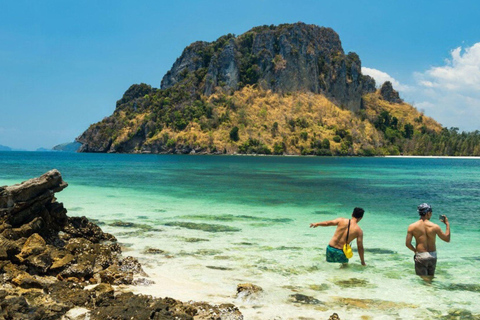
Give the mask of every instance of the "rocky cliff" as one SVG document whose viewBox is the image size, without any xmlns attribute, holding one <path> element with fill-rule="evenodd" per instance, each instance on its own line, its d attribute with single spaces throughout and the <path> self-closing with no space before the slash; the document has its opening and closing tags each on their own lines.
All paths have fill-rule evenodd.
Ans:
<svg viewBox="0 0 480 320">
<path fill-rule="evenodd" d="M 331 29 L 302 23 L 257 27 L 237 37 L 230 35 L 225 36 L 212 43 L 197 42 L 187 47 L 161 81 L 161 89 L 170 88 L 176 84 L 190 81 L 188 74 L 196 74 L 199 85 L 195 88 L 205 95 L 210 95 L 219 88 L 236 91 L 249 84 L 259 84 L 263 89 L 275 92 L 310 92 L 324 95 L 336 104 L 356 112 L 360 109 L 362 95 L 375 91 L 375 82 L 371 77 L 362 75 L 360 58 L 354 53 L 345 54 L 337 33 Z"/>
<path fill-rule="evenodd" d="M 79 152 L 207 154 L 234 154 L 351 155 L 442 154 L 471 155 L 480 153 L 480 149 L 455 147 L 464 144 L 456 141 L 446 144 L 441 141 L 458 138 L 456 134 L 442 131 L 442 126 L 403 101 L 388 81 L 378 91 L 372 78 L 362 75 L 360 58 L 354 53 L 345 54 L 338 35 L 331 29 L 301 23 L 256 27 L 239 36 L 225 35 L 213 42 L 196 42 L 187 47 L 162 79 L 160 90 L 145 84 L 132 85 L 117 102 L 114 114 L 92 125 L 76 139 L 82 144 Z"/>
<path fill-rule="evenodd" d="M 132 257 L 122 257 L 120 247 L 114 236 L 103 232 L 99 227 L 84 217 L 68 217 L 63 204 L 56 201 L 55 194 L 68 187 L 57 170 L 52 170 L 41 176 L 24 182 L 18 185 L 0 187 L 0 319 L 173 319 L 212 319 L 213 314 L 224 316 L 229 319 L 243 319 L 241 313 L 232 305 L 213 306 L 206 303 L 185 303 L 169 298 L 157 298 L 129 293 L 124 293 L 112 287 L 112 285 L 151 284 L 138 261 Z"/>
</svg>

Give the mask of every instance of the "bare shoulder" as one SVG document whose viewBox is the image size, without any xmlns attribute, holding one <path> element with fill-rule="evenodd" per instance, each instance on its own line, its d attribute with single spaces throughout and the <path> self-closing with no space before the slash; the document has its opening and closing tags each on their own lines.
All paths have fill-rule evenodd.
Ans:
<svg viewBox="0 0 480 320">
<path fill-rule="evenodd" d="M 431 229 L 436 229 L 440 227 L 435 223 L 431 221 L 427 220 L 429 221 L 426 221 L 424 222 L 425 226 Z"/>
<path fill-rule="evenodd" d="M 409 231 L 413 230 L 418 226 L 418 222 L 419 221 L 415 222 L 409 225 L 408 228 Z"/>
</svg>

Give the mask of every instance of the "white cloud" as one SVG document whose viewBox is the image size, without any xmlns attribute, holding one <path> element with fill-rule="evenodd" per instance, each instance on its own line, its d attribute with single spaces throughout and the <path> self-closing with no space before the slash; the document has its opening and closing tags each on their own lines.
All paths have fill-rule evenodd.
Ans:
<svg viewBox="0 0 480 320">
<path fill-rule="evenodd" d="M 451 59 L 446 59 L 446 66 L 433 67 L 423 73 L 417 73 L 416 76 L 421 85 L 437 88 L 454 92 L 476 93 L 480 95 L 480 43 L 476 43 L 471 47 L 463 49 L 459 47 L 451 51 Z"/>
<path fill-rule="evenodd" d="M 362 67 L 362 73 L 373 77 L 379 86 L 386 81 L 390 81 L 395 89 L 400 92 L 400 97 L 411 103 L 419 110 L 424 111 L 426 115 L 431 117 L 446 127 L 458 127 L 462 130 L 469 131 L 480 130 L 480 42 L 470 47 L 459 47 L 451 50 L 449 58 L 445 60 L 444 65 L 434 66 L 422 72 L 415 72 L 412 79 L 415 85 L 408 85 L 402 84 L 387 73 L 376 69 Z"/>
<path fill-rule="evenodd" d="M 414 95 L 417 102 L 416 107 L 425 109 L 427 115 L 431 116 L 445 126 L 449 127 L 453 126 L 458 127 L 462 130 L 480 130 L 480 43 L 477 43 L 472 46 L 465 48 L 460 47 L 453 49 L 450 53 L 451 57 L 445 61 L 445 65 L 432 67 L 424 72 L 414 74 L 417 85 Z"/>
<path fill-rule="evenodd" d="M 390 81 L 392 84 L 394 89 L 398 91 L 407 91 L 411 89 L 409 86 L 401 84 L 400 82 L 388 74 L 380 70 L 366 67 L 362 67 L 361 70 L 363 75 L 368 75 L 375 79 L 375 80 L 377 87 L 379 87 L 386 81 Z"/>
</svg>

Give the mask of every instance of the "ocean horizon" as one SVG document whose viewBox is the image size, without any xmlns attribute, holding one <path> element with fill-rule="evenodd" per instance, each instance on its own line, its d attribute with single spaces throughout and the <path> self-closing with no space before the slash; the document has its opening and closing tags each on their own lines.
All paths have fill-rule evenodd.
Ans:
<svg viewBox="0 0 480 320">
<path fill-rule="evenodd" d="M 177 299 L 235 304 L 247 319 L 270 319 L 327 318 L 335 311 L 343 319 L 441 319 L 448 314 L 480 314 L 479 298 L 480 224 L 476 218 L 480 209 L 480 162 L 478 158 L 430 157 L 392 157 L 376 158 L 341 157 L 223 156 L 185 155 L 99 154 L 48 152 L 0 152 L 0 185 L 12 185 L 40 175 L 54 168 L 59 170 L 69 186 L 57 195 L 58 201 L 63 203 L 70 216 L 85 216 L 119 239 L 124 255 L 137 257 L 155 285 L 123 288 L 136 292 Z M 412 252 L 404 245 L 408 225 L 419 218 L 415 208 L 424 201 L 433 206 L 433 220 L 445 230 L 445 225 L 437 219 L 440 214 L 446 214 L 451 222 L 452 238 L 450 244 L 437 240 L 438 259 L 436 276 L 430 285 L 415 275 Z M 356 251 L 347 268 L 325 262 L 325 248 L 334 232 L 334 227 L 309 229 L 310 223 L 350 216 L 354 207 L 365 208 L 365 218 L 358 224 L 363 228 L 366 267 L 362 267 Z M 236 297 L 236 286 L 241 283 L 251 283 L 263 288 L 263 293 L 253 297 Z"/>
</svg>

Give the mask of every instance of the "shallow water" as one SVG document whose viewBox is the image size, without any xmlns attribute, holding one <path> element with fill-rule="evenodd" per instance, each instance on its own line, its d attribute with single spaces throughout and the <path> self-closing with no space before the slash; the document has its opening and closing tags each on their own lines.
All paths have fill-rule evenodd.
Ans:
<svg viewBox="0 0 480 320">
<path fill-rule="evenodd" d="M 234 302 L 249 319 L 268 319 L 327 318 L 334 311 L 343 319 L 361 319 L 363 315 L 377 319 L 440 319 L 454 309 L 464 309 L 464 313 L 480 314 L 479 297 L 480 223 L 476 218 L 480 208 L 480 159 L 263 157 L 86 154 L 17 152 L 0 152 L 0 185 L 10 185 L 40 175 L 53 168 L 58 168 L 70 186 L 57 195 L 72 216 L 83 215 L 96 220 L 104 230 L 114 234 L 124 246 L 124 254 L 138 257 L 157 284 L 147 287 L 136 287 L 136 291 L 185 300 L 204 300 L 217 303 Z M 416 206 L 424 201 L 433 205 L 434 217 L 446 213 L 452 224 L 452 243 L 437 242 L 438 255 L 437 274 L 432 284 L 426 284 L 414 275 L 413 254 L 404 245 L 407 226 L 417 219 Z M 309 223 L 332 219 L 338 216 L 348 217 L 355 206 L 363 207 L 367 213 L 359 225 L 364 229 L 367 267 L 361 267 L 356 253 L 348 268 L 325 263 L 325 247 L 333 233 L 333 228 L 309 228 Z M 236 285 L 246 281 L 263 287 L 264 293 L 251 299 L 235 299 Z"/>
</svg>

